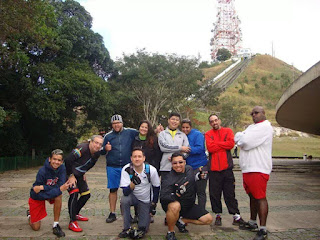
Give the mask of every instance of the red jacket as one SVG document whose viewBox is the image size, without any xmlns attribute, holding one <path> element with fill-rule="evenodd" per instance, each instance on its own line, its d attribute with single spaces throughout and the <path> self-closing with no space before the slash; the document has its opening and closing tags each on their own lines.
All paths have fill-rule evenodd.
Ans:
<svg viewBox="0 0 320 240">
<path fill-rule="evenodd" d="M 233 168 L 233 161 L 232 156 L 230 151 L 234 146 L 234 134 L 230 128 L 224 128 L 222 127 L 218 130 L 212 129 L 206 132 L 205 136 L 206 144 L 207 149 L 209 153 L 209 157 L 210 171 L 220 171 Z"/>
</svg>

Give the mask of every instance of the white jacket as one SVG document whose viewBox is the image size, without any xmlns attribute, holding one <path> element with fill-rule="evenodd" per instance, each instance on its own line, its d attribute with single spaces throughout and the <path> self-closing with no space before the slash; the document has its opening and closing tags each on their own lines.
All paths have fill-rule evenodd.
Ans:
<svg viewBox="0 0 320 240">
<path fill-rule="evenodd" d="M 235 142 L 241 150 L 239 156 L 239 163 L 242 173 L 255 172 L 260 172 L 266 174 L 270 174 L 272 170 L 272 150 L 273 130 L 271 124 L 268 120 L 255 124 L 251 124 L 245 131 L 236 133 L 235 138 Z"/>
<path fill-rule="evenodd" d="M 167 127 L 165 130 L 160 132 L 158 136 L 158 141 L 160 149 L 163 153 L 162 158 L 160 164 L 160 171 L 171 171 L 172 167 L 170 162 L 169 159 L 174 152 L 178 152 L 180 151 L 182 146 L 189 146 L 189 142 L 187 136 L 182 132 L 178 129 L 173 139 Z"/>
</svg>

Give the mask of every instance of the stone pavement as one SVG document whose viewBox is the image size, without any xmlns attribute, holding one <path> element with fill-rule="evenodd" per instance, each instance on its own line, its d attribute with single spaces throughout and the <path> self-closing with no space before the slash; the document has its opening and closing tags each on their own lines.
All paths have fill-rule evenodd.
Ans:
<svg viewBox="0 0 320 240">
<path fill-rule="evenodd" d="M 267 194 L 269 205 L 269 215 L 267 225 L 269 232 L 269 239 L 279 240 L 298 239 L 320 239 L 320 160 L 314 160 L 308 162 L 297 160 L 280 160 L 274 159 L 274 170 L 270 177 Z M 27 223 L 26 212 L 28 205 L 29 190 L 35 179 L 38 168 L 26 169 L 28 170 L 10 171 L 0 174 L 0 239 L 56 239 L 52 232 L 52 224 L 53 220 L 52 207 L 47 204 L 48 215 L 42 222 L 41 230 L 34 232 Z M 81 213 L 90 218 L 89 222 L 80 222 L 80 226 L 85 230 L 81 233 L 74 233 L 68 229 L 67 193 L 63 193 L 63 207 L 60 224 L 66 235 L 65 239 L 117 239 L 117 235 L 122 229 L 122 220 L 119 209 L 119 203 L 117 206 L 118 220 L 108 225 L 105 220 L 109 213 L 108 206 L 108 192 L 106 188 L 105 158 L 101 157 L 96 166 L 87 173 L 87 177 L 92 196 Z M 232 216 L 227 214 L 227 207 L 223 204 L 222 227 L 210 226 L 200 226 L 188 225 L 189 234 L 176 233 L 179 240 L 194 239 L 221 239 L 232 240 L 241 239 L 248 240 L 253 238 L 255 234 L 251 232 L 240 230 L 231 224 Z M 242 216 L 247 221 L 249 217 L 249 200 L 242 187 L 242 177 L 237 164 L 238 160 L 235 160 L 236 194 Z M 151 224 L 150 229 L 145 239 L 163 239 L 168 229 L 163 225 L 164 213 L 159 204 L 155 218 L 155 223 Z M 208 200 L 206 209 L 211 209 Z"/>
</svg>

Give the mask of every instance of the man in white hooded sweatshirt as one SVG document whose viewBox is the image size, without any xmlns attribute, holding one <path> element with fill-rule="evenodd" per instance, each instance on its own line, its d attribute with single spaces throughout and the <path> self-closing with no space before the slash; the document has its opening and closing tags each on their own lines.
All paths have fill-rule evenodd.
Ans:
<svg viewBox="0 0 320 240">
<path fill-rule="evenodd" d="M 239 132 L 235 135 L 235 142 L 240 149 L 239 162 L 243 175 L 243 185 L 250 198 L 250 219 L 247 223 L 239 227 L 242 229 L 247 229 L 253 231 L 258 231 L 254 239 L 254 240 L 267 239 L 267 233 L 266 224 L 268 212 L 268 203 L 266 197 L 266 193 L 267 183 L 269 179 L 269 176 L 272 170 L 272 150 L 273 130 L 270 122 L 266 118 L 264 109 L 260 106 L 255 106 L 252 111 L 251 114 L 254 124 L 249 125 L 245 131 Z M 256 220 L 258 214 L 260 221 L 260 225 L 259 229 Z"/>
</svg>

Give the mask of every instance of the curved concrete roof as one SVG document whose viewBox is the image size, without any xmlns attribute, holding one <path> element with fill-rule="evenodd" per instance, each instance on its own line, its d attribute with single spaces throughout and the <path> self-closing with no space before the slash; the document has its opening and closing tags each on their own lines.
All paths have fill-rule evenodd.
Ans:
<svg viewBox="0 0 320 240">
<path fill-rule="evenodd" d="M 292 129 L 304 132 L 313 134 L 320 135 L 320 61 L 317 63 L 304 73 L 300 77 L 294 81 L 284 93 L 280 99 L 276 107 L 276 120 L 281 126 Z"/>
</svg>

